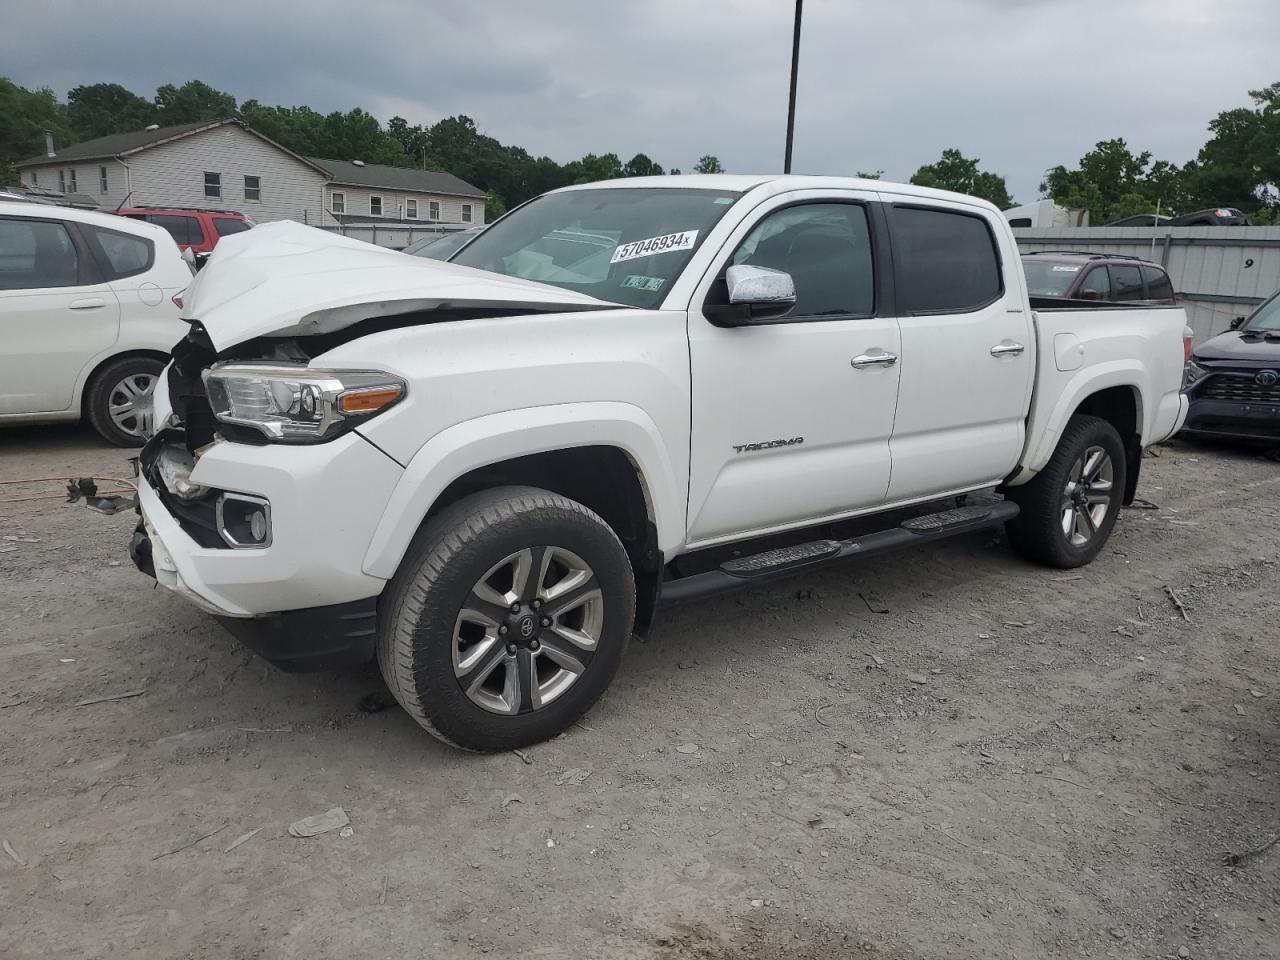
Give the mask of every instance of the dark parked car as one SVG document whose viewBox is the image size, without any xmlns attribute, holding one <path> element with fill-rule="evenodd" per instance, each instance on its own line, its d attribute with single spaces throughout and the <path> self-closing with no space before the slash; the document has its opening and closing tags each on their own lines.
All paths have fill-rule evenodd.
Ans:
<svg viewBox="0 0 1280 960">
<path fill-rule="evenodd" d="M 1033 298 L 1121 302 L 1145 305 L 1172 305 L 1176 302 L 1173 286 L 1166 272 L 1158 265 L 1131 258 L 1089 253 L 1047 251 L 1023 254 L 1022 259 L 1029 295 Z"/>
<path fill-rule="evenodd" d="M 1191 226 L 1198 225 L 1221 226 L 1247 226 L 1251 223 L 1243 212 L 1234 208 L 1213 208 L 1181 215 L 1168 220 L 1165 225 L 1172 226 Z"/>
<path fill-rule="evenodd" d="M 1183 433 L 1191 435 L 1212 436 L 1280 442 L 1280 292 L 1263 303 L 1247 318 L 1236 318 L 1230 330 L 1196 347 L 1187 365 L 1185 389 L 1190 405 Z"/>
<path fill-rule="evenodd" d="M 481 225 L 436 236 L 431 236 L 421 239 L 406 247 L 402 252 L 415 256 L 439 260 L 447 260 L 475 236 L 484 230 L 485 226 Z"/>
</svg>

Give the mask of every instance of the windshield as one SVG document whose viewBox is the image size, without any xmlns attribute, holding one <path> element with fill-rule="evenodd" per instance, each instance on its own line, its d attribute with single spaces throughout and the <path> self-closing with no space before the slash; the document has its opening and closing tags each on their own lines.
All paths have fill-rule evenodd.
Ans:
<svg viewBox="0 0 1280 960">
<path fill-rule="evenodd" d="M 1055 262 L 1041 258 L 1024 258 L 1022 260 L 1027 282 L 1029 295 L 1035 297 L 1065 297 L 1068 291 L 1079 275 L 1082 268 L 1080 264 L 1061 262 Z"/>
<path fill-rule="evenodd" d="M 1257 332 L 1280 331 L 1280 293 L 1258 308 L 1245 325 L 1244 330 Z"/>
<path fill-rule="evenodd" d="M 494 223 L 451 259 L 454 263 L 558 286 L 616 303 L 647 308 L 656 307 L 706 235 L 740 195 L 735 191 L 639 187 L 575 190 L 541 196 Z"/>
<path fill-rule="evenodd" d="M 403 252 L 411 255 L 438 260 L 446 260 L 476 234 L 470 230 L 462 230 L 440 236 L 424 238 L 406 247 Z"/>
</svg>

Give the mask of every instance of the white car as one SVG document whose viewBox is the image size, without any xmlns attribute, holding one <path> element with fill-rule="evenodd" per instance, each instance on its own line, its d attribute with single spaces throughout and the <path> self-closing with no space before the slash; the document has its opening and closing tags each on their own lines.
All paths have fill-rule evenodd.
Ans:
<svg viewBox="0 0 1280 960">
<path fill-rule="evenodd" d="M 158 432 L 140 454 L 140 522 L 130 547 L 134 562 L 286 669 L 327 669 L 377 658 L 391 691 L 419 724 L 444 741 L 473 750 L 504 750 L 556 735 L 589 709 L 611 680 L 631 635 L 648 629 L 660 600 L 691 599 L 824 564 L 1003 524 L 1016 550 L 1051 567 L 1077 567 L 1096 556 L 1137 486 L 1143 448 L 1174 433 L 1187 412 L 1180 389 L 1190 332 L 1178 307 L 1067 308 L 1029 300 L 1015 238 L 997 207 L 975 198 L 906 185 L 831 178 L 706 175 L 635 179 L 567 188 L 534 199 L 491 225 L 446 263 L 409 257 L 298 225 L 276 222 L 224 241 L 185 299 L 191 330 L 155 393 Z"/>
<path fill-rule="evenodd" d="M 188 332 L 173 299 L 191 282 L 192 272 L 171 236 L 159 227 L 101 213 L 42 204 L 12 202 L 0 204 L 0 424 L 87 419 L 108 442 L 123 446 L 139 446 L 149 424 L 151 391 L 174 343 Z"/>
</svg>

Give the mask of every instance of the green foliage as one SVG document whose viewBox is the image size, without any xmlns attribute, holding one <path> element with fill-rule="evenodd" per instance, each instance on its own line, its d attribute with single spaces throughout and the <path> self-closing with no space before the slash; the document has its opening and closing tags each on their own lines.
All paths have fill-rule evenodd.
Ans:
<svg viewBox="0 0 1280 960">
<path fill-rule="evenodd" d="M 53 91 L 46 88 L 28 90 L 14 84 L 5 78 L 0 78 L 0 184 L 17 184 L 18 178 L 15 163 L 45 153 L 45 130 L 52 131 L 56 145 L 63 146 L 72 141 L 73 137 L 64 106 L 59 103 Z"/>
<path fill-rule="evenodd" d="M 1239 208 L 1249 213 L 1258 222 L 1274 222 L 1280 201 L 1277 191 L 1280 186 L 1280 82 L 1249 93 L 1255 108 L 1238 108 L 1222 112 L 1209 125 L 1211 138 L 1200 151 L 1197 158 L 1184 167 L 1185 186 L 1196 207 L 1226 206 Z"/>
<path fill-rule="evenodd" d="M 126 130 L 139 130 L 157 121 L 156 107 L 153 103 L 114 83 L 99 83 L 75 87 L 68 93 L 66 115 L 78 141 L 93 139 Z"/>
<path fill-rule="evenodd" d="M 1182 211 L 1188 202 L 1181 171 L 1174 165 L 1164 161 L 1151 162 L 1151 152 L 1133 154 L 1122 137 L 1100 142 L 1081 158 L 1077 168 L 1069 169 L 1061 165 L 1047 171 L 1040 191 L 1063 206 L 1089 209 L 1091 222 L 1101 225 L 1130 216 L 1155 212 L 1158 204 L 1162 212 Z"/>
<path fill-rule="evenodd" d="M 491 223 L 506 212 L 507 208 L 500 196 L 493 191 L 489 191 L 486 198 L 485 209 L 485 223 Z"/>
<path fill-rule="evenodd" d="M 640 153 L 634 156 L 623 168 L 623 176 L 628 177 L 653 176 L 661 176 L 665 174 L 661 165 L 657 164 L 644 154 Z"/>
<path fill-rule="evenodd" d="M 157 88 L 155 99 L 155 122 L 164 126 L 227 118 L 236 115 L 237 103 L 233 95 L 214 89 L 200 80 L 191 80 L 178 87 L 168 83 Z M 124 127 L 124 129 L 136 129 L 136 127 Z"/>
<path fill-rule="evenodd" d="M 978 159 L 965 158 L 956 148 L 944 150 L 939 160 L 920 167 L 910 179 L 912 184 L 957 192 L 988 200 L 1002 209 L 1006 209 L 1014 205 L 1003 176 L 980 170 Z"/>
<path fill-rule="evenodd" d="M 700 174 L 716 174 L 725 172 L 718 158 L 713 155 L 704 155 L 699 160 L 695 166 L 693 172 Z"/>
<path fill-rule="evenodd" d="M 854 176 L 861 179 L 876 180 L 881 180 L 885 172 L 884 170 L 876 170 L 878 171 L 871 172 L 859 171 L 854 174 Z"/>
</svg>

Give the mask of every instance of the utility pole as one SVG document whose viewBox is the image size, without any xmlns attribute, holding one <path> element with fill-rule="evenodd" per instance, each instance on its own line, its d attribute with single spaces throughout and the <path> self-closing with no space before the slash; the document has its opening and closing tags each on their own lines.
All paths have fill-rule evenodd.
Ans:
<svg viewBox="0 0 1280 960">
<path fill-rule="evenodd" d="M 798 62 L 801 28 L 802 6 L 803 0 L 796 0 L 790 80 L 789 104 L 787 125 L 784 170 L 785 174 L 791 174 L 795 114 L 798 71 Z"/>
</svg>

